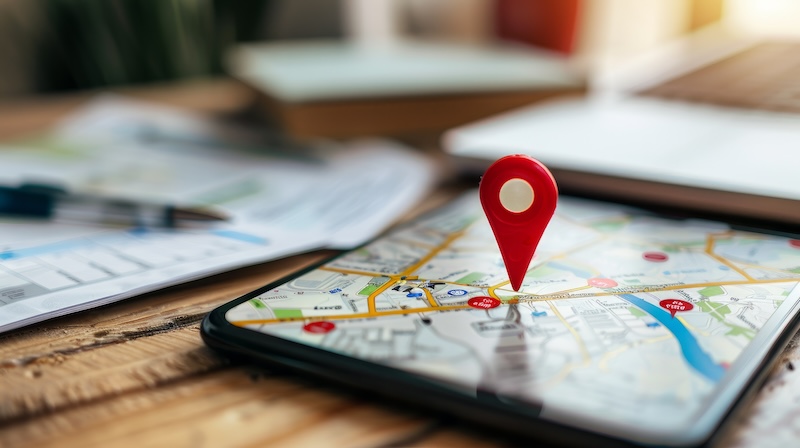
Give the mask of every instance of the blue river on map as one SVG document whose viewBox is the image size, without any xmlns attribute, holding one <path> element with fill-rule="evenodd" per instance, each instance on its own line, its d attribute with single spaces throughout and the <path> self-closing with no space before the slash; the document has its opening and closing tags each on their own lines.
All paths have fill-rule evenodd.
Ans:
<svg viewBox="0 0 800 448">
<path fill-rule="evenodd" d="M 680 345 L 682 353 L 687 362 L 698 372 L 713 382 L 717 382 L 722 379 L 726 371 L 724 367 L 715 363 L 711 357 L 702 349 L 696 339 L 682 323 L 679 319 L 673 318 L 670 313 L 646 301 L 631 294 L 625 294 L 618 296 L 639 307 L 655 318 L 675 336 Z"/>
</svg>

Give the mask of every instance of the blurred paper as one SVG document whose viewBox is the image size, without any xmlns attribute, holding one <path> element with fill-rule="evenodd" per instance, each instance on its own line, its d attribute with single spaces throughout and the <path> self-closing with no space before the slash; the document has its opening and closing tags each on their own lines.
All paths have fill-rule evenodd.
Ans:
<svg viewBox="0 0 800 448">
<path fill-rule="evenodd" d="M 137 199 L 210 206 L 227 213 L 232 218 L 228 223 L 186 231 L 97 227 L 25 220 L 0 219 L 0 332 L 215 273 L 321 247 L 350 248 L 372 238 L 416 204 L 432 185 L 435 169 L 429 160 L 398 144 L 381 140 L 366 140 L 290 152 L 278 147 L 267 153 L 262 141 L 247 132 L 223 127 L 205 119 L 147 104 L 112 97 L 100 99 L 65 122 L 51 135 L 0 150 L 0 183 L 14 184 L 24 180 L 61 184 L 70 190 Z"/>
</svg>

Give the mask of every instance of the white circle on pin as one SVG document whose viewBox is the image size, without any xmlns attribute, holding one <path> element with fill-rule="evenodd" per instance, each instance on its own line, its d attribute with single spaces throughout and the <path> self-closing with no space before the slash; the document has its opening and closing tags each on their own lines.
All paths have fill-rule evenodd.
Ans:
<svg viewBox="0 0 800 448">
<path fill-rule="evenodd" d="M 504 183 L 499 192 L 499 199 L 504 208 L 513 213 L 520 213 L 528 210 L 533 203 L 534 199 L 534 191 L 530 184 L 525 180 L 518 178 L 512 178 Z"/>
</svg>

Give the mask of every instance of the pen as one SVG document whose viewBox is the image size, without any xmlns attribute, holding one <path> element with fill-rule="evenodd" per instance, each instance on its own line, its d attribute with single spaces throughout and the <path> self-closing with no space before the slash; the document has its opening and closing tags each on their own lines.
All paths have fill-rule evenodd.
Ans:
<svg viewBox="0 0 800 448">
<path fill-rule="evenodd" d="M 227 219 L 224 215 L 208 210 L 192 208 L 180 208 L 172 205 L 152 203 L 84 194 L 72 194 L 57 186 L 38 184 L 23 184 L 16 187 L 0 186 L 0 215 L 96 223 L 101 224 L 119 224 L 146 227 L 175 227 L 183 222 L 206 222 L 223 221 Z"/>
</svg>

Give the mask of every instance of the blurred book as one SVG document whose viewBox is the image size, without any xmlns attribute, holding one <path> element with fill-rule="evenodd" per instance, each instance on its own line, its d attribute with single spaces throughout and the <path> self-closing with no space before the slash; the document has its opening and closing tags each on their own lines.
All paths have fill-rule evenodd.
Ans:
<svg viewBox="0 0 800 448">
<path fill-rule="evenodd" d="M 551 52 L 522 48 L 407 41 L 375 46 L 338 41 L 306 41 L 244 45 L 235 48 L 228 59 L 228 72 L 256 90 L 267 111 L 291 135 L 297 137 L 347 137 L 369 135 L 399 135 L 433 133 L 558 95 L 582 93 L 584 82 L 571 68 L 566 58 Z"/>
<path fill-rule="evenodd" d="M 793 181 L 800 159 L 800 69 L 800 43 L 783 42 L 758 44 L 633 94 L 601 99 L 560 101 L 526 108 L 449 131 L 444 138 L 445 149 L 478 172 L 492 161 L 508 153 L 526 153 L 539 159 L 552 169 L 561 189 L 570 192 L 728 217 L 736 220 L 776 222 L 795 225 L 800 223 L 800 183 Z"/>
</svg>

